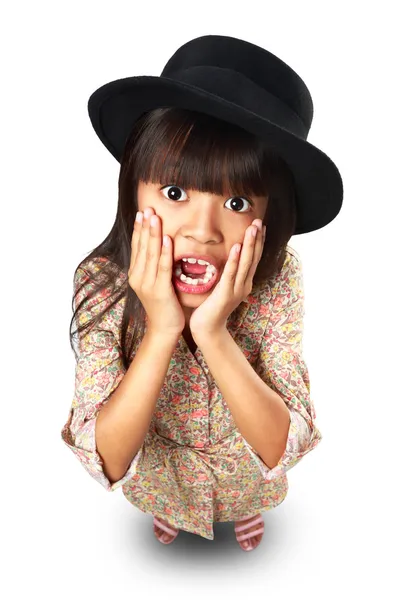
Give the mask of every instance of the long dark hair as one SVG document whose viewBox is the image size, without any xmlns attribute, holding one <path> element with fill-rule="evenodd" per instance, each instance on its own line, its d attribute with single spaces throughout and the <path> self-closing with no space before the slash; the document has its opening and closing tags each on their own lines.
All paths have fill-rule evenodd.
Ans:
<svg viewBox="0 0 400 600">
<path fill-rule="evenodd" d="M 156 109 L 143 114 L 135 123 L 125 145 L 118 182 L 118 205 L 115 221 L 109 234 L 75 269 L 74 282 L 79 280 L 78 273 L 84 273 L 84 284 L 76 286 L 72 302 L 74 311 L 70 325 L 70 344 L 74 351 L 73 339 L 76 334 L 83 337 L 121 300 L 124 305 L 120 331 L 120 342 L 125 369 L 129 366 L 132 356 L 132 348 L 143 337 L 146 313 L 139 299 L 127 282 L 131 256 L 131 241 L 136 213 L 138 209 L 137 190 L 139 181 L 156 183 L 176 181 L 182 188 L 223 195 L 228 188 L 230 195 L 254 195 L 267 197 L 267 208 L 263 222 L 268 227 L 262 255 L 252 284 L 266 283 L 280 271 L 285 261 L 286 245 L 296 229 L 296 197 L 293 174 L 286 162 L 257 137 L 234 125 L 198 112 L 169 107 Z M 92 306 L 94 296 L 107 300 L 104 310 L 94 310 L 90 318 L 81 320 L 77 316 L 85 303 Z M 89 281 L 89 291 L 76 306 L 76 300 Z M 79 327 L 72 333 L 72 325 L 75 320 Z M 131 331 L 131 342 L 128 348 L 128 331 Z M 97 266 L 91 273 L 89 263 Z"/>
</svg>

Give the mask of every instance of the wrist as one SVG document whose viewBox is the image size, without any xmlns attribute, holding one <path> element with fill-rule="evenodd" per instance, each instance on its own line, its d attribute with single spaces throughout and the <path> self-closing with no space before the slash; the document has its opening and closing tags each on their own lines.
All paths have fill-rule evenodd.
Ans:
<svg viewBox="0 0 400 600">
<path fill-rule="evenodd" d="M 222 327 L 218 329 L 208 330 L 210 331 L 204 329 L 200 332 L 192 331 L 191 332 L 193 339 L 198 346 L 201 344 L 211 340 L 215 341 L 216 340 L 226 337 L 226 335 L 230 335 L 226 327 Z"/>
<path fill-rule="evenodd" d="M 151 328 L 147 328 L 146 333 L 148 336 L 161 341 L 172 342 L 177 342 L 182 334 L 182 331 L 169 331 L 164 329 L 162 330 L 155 329 Z"/>
</svg>

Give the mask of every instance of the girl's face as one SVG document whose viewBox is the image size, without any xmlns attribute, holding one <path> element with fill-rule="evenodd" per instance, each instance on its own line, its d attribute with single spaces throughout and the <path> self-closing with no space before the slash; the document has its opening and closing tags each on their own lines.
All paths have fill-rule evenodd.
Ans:
<svg viewBox="0 0 400 600">
<path fill-rule="evenodd" d="M 173 242 L 173 250 L 174 260 L 189 253 L 210 255 L 216 259 L 219 265 L 218 280 L 221 276 L 231 248 L 237 242 L 242 243 L 246 229 L 257 218 L 264 220 L 268 200 L 264 196 L 260 197 L 249 196 L 249 200 L 242 196 L 221 196 L 182 188 L 177 185 L 146 183 L 140 181 L 138 185 L 138 210 L 143 212 L 146 207 L 151 207 L 161 220 L 163 234 L 169 235 Z M 185 293 L 175 288 L 178 299 L 184 311 L 187 325 L 193 311 L 211 294 L 212 290 L 204 294 Z"/>
</svg>

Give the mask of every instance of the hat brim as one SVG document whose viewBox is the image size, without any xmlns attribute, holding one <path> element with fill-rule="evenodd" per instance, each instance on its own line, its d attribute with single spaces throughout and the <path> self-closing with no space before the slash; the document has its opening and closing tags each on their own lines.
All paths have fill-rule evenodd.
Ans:
<svg viewBox="0 0 400 600">
<path fill-rule="evenodd" d="M 121 160 L 126 141 L 136 121 L 144 112 L 160 107 L 172 106 L 201 112 L 239 126 L 262 139 L 282 156 L 292 171 L 295 179 L 297 195 L 300 200 L 297 209 L 297 223 L 295 234 L 305 233 L 319 229 L 332 221 L 341 210 L 343 199 L 343 185 L 340 173 L 333 161 L 318 148 L 255 113 L 236 104 L 197 87 L 165 77 L 137 76 L 117 80 L 106 84 L 96 90 L 90 97 L 88 103 L 88 112 L 93 128 L 101 141 L 119 163 Z"/>
</svg>

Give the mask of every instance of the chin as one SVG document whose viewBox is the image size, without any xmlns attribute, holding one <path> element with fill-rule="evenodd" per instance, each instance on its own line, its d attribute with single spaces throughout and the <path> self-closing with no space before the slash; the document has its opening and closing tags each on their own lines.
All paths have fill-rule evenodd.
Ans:
<svg viewBox="0 0 400 600">
<path fill-rule="evenodd" d="M 206 298 L 211 292 L 203 293 L 205 294 L 194 294 L 178 291 L 180 290 L 175 290 L 178 298 L 181 304 L 187 307 L 198 307 Z"/>
</svg>

